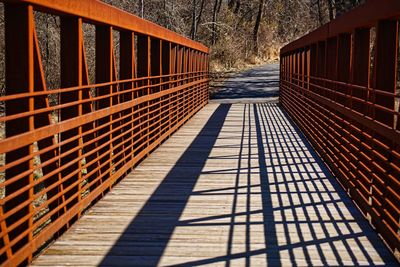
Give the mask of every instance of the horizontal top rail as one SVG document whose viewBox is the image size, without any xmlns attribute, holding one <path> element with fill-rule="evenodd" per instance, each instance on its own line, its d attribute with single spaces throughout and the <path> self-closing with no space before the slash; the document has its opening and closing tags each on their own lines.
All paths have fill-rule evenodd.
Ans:
<svg viewBox="0 0 400 267">
<path fill-rule="evenodd" d="M 369 0 L 366 4 L 362 5 L 357 8 L 350 11 L 330 22 L 302 37 L 288 44 L 281 49 L 281 54 L 284 54 L 294 50 L 302 48 L 306 45 L 325 40 L 343 33 L 352 33 L 357 28 L 366 28 L 375 26 L 377 22 L 382 19 L 390 19 L 400 17 L 400 1 L 396 0 Z"/>
<path fill-rule="evenodd" d="M 1 0 L 5 3 L 23 3 L 35 6 L 35 10 L 54 13 L 60 13 L 60 15 L 69 15 L 78 16 L 85 20 L 95 24 L 106 24 L 114 27 L 119 30 L 127 30 L 161 39 L 161 40 L 173 42 L 205 53 L 209 52 L 208 47 L 189 39 L 174 32 L 149 21 L 140 18 L 132 14 L 97 0 L 88 0 L 84 1 L 70 0 L 57 1 L 49 0 Z"/>
</svg>

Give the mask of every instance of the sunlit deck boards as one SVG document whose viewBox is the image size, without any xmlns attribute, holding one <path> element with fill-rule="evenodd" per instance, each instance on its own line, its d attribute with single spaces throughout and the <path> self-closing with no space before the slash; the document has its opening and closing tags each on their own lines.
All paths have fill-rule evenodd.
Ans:
<svg viewBox="0 0 400 267">
<path fill-rule="evenodd" d="M 193 266 L 210 264 L 214 266 L 277 265 L 396 265 L 395 260 L 379 238 L 299 133 L 276 104 L 209 104 L 176 133 L 101 200 L 41 256 L 32 263 L 37 266 L 72 265 L 80 266 L 97 265 L 109 266 L 132 265 L 184 265 Z"/>
</svg>

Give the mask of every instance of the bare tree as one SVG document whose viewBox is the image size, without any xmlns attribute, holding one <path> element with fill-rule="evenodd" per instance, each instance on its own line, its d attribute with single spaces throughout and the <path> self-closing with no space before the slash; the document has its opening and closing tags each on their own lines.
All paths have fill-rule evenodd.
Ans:
<svg viewBox="0 0 400 267">
<path fill-rule="evenodd" d="M 271 50 L 272 44 L 276 45 L 275 51 L 278 55 L 279 46 L 295 39 L 334 18 L 339 15 L 366 1 L 364 0 L 274 0 L 268 1 L 268 9 L 265 8 L 267 0 L 172 0 L 101 0 L 109 4 L 159 24 L 178 33 L 201 42 L 210 47 L 213 61 L 227 68 L 243 63 L 252 59 L 254 54 L 262 57 Z M 38 35 L 46 81 L 50 89 L 59 87 L 60 82 L 59 57 L 60 42 L 59 37 L 59 16 L 49 17 L 40 12 L 35 12 L 36 28 Z M 95 26 L 85 22 L 83 26 L 86 52 L 88 59 L 90 78 L 94 83 L 95 44 L 94 37 L 94 30 Z M 4 89 L 4 31 L 0 30 L 0 91 Z M 3 4 L 0 2 L 0 28 L 4 28 Z M 118 29 L 115 29 L 115 44 L 118 45 Z"/>
<path fill-rule="evenodd" d="M 196 8 L 197 2 L 196 0 L 192 0 L 192 20 L 191 33 L 191 37 L 194 41 L 195 38 L 196 28 L 197 25 L 196 20 Z"/>
<path fill-rule="evenodd" d="M 205 1 L 206 0 L 201 0 L 200 7 L 199 11 L 197 13 L 197 2 L 196 0 L 192 0 L 192 19 L 191 34 L 190 32 L 191 39 L 196 40 L 197 33 L 198 29 L 201 19 L 203 12 Z"/>
<path fill-rule="evenodd" d="M 323 23 L 324 25 L 323 20 L 324 22 L 321 8 L 321 5 L 320 0 L 317 0 L 316 2 L 318 13 L 319 25 L 323 25 Z"/>
<path fill-rule="evenodd" d="M 223 0 L 219 0 L 218 3 L 218 9 L 217 13 L 219 13 L 221 9 L 222 1 Z"/>
<path fill-rule="evenodd" d="M 264 0 L 259 0 L 258 14 L 257 15 L 253 32 L 253 40 L 254 54 L 257 55 L 259 51 L 258 50 L 258 33 L 262 16 L 263 8 L 264 4 Z"/>
<path fill-rule="evenodd" d="M 333 0 L 327 0 L 329 13 L 329 17 L 330 21 L 334 19 L 334 15 L 333 4 Z"/>
<path fill-rule="evenodd" d="M 219 3 L 221 3 L 221 1 L 219 0 L 215 0 L 213 9 L 212 26 L 212 33 L 211 44 L 214 45 L 215 45 L 216 41 L 216 30 L 217 16 L 219 8 Z"/>
<path fill-rule="evenodd" d="M 239 12 L 241 3 L 240 0 L 229 0 L 228 5 L 228 6 L 236 15 Z"/>
<path fill-rule="evenodd" d="M 201 0 L 201 3 L 199 12 L 196 18 L 196 25 L 195 32 L 194 36 L 195 38 L 193 38 L 195 41 L 196 37 L 197 33 L 201 19 L 202 19 L 203 9 L 204 11 L 205 0 Z"/>
<path fill-rule="evenodd" d="M 141 18 L 144 18 L 144 0 L 140 0 L 140 14 Z"/>
</svg>

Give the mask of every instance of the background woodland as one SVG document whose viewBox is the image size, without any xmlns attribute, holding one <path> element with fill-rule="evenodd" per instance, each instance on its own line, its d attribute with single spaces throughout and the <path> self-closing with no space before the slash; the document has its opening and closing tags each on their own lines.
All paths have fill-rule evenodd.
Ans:
<svg viewBox="0 0 400 267">
<path fill-rule="evenodd" d="M 328 22 L 338 16 L 365 2 L 365 0 L 104 0 L 104 2 L 151 21 L 187 37 L 200 42 L 210 47 L 211 55 L 211 70 L 218 73 L 235 69 L 242 69 L 249 66 L 279 59 L 279 50 L 281 46 Z M 36 29 L 38 34 L 42 58 L 48 88 L 58 88 L 60 83 L 60 24 L 59 17 L 37 12 L 35 12 Z M 95 26 L 84 23 L 84 38 L 91 80 L 94 84 L 94 46 Z M 4 79 L 5 75 L 4 56 L 4 6 L 1 2 L 0 7 L 0 91 L 4 93 Z M 118 32 L 115 32 L 115 46 L 119 45 Z"/>
</svg>

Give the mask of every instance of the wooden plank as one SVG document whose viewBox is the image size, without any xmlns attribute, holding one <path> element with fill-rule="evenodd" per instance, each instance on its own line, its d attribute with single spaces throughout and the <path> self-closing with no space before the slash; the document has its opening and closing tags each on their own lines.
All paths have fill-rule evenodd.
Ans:
<svg viewBox="0 0 400 267">
<path fill-rule="evenodd" d="M 33 266 L 60 266 L 71 265 L 82 266 L 155 265 L 164 266 L 181 264 L 190 266 L 208 264 L 215 266 L 222 265 L 323 265 L 392 265 L 396 264 L 392 256 L 383 243 L 338 184 L 301 134 L 294 126 L 277 104 L 209 104 L 194 116 L 190 121 L 146 159 L 139 166 L 93 207 L 43 254 L 33 262 Z"/>
</svg>

